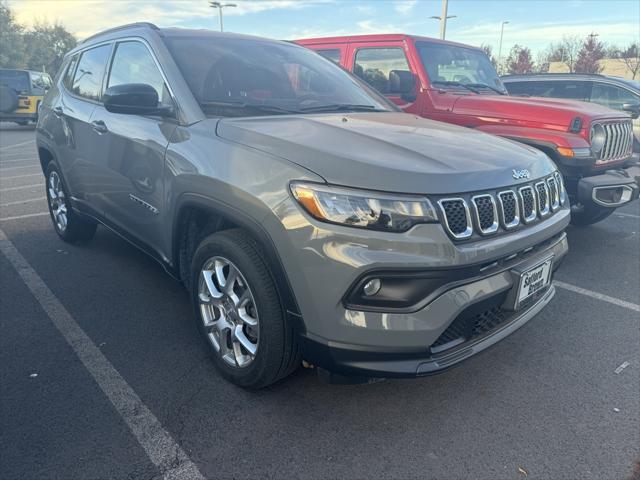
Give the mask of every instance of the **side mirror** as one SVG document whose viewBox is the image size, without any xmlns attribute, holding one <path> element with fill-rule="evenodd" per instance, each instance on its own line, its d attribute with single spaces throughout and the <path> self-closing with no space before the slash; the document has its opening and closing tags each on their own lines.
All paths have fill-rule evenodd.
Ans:
<svg viewBox="0 0 640 480">
<path fill-rule="evenodd" d="M 626 111 L 630 113 L 633 119 L 637 119 L 640 115 L 640 102 L 635 102 L 637 103 L 624 103 L 622 106 L 622 110 Z"/>
<path fill-rule="evenodd" d="M 159 106 L 159 99 L 156 90 L 151 86 L 147 84 L 123 84 L 115 86 L 109 87 L 105 92 L 103 96 L 103 103 L 106 110 L 112 113 L 143 115 L 149 115 L 168 116 L 172 115 L 172 108 L 163 106 Z"/>
<path fill-rule="evenodd" d="M 405 70 L 391 70 L 389 73 L 389 92 L 398 93 L 403 100 L 411 102 L 416 100 L 417 96 L 415 91 L 416 85 L 416 77 L 412 72 Z"/>
</svg>

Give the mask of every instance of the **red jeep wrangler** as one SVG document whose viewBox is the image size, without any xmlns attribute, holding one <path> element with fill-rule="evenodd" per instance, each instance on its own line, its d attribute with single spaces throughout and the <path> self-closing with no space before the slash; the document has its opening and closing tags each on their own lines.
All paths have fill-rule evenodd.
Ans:
<svg viewBox="0 0 640 480">
<path fill-rule="evenodd" d="M 407 112 L 436 120 L 473 128 L 512 139 L 542 150 L 554 160 L 564 175 L 564 182 L 572 203 L 572 223 L 579 225 L 591 224 L 606 218 L 618 207 L 638 198 L 640 175 L 637 156 L 633 156 L 633 135 L 631 118 L 625 114 L 593 104 L 559 99 L 510 97 L 489 59 L 482 49 L 457 43 L 401 34 L 370 35 L 296 40 L 301 44 L 338 63 L 370 84 Z"/>
</svg>

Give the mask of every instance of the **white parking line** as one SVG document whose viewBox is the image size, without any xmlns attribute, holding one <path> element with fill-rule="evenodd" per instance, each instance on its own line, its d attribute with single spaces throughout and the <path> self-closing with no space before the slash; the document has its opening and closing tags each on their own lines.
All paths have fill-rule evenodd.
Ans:
<svg viewBox="0 0 640 480">
<path fill-rule="evenodd" d="M 621 307 L 626 308 L 640 313 L 640 305 L 603 294 L 573 285 L 555 280 L 554 285 L 561 288 L 590 297 Z"/>
<path fill-rule="evenodd" d="M 31 164 L 22 166 L 12 167 L 3 167 L 0 163 L 0 171 L 3 171 L 23 169 L 38 167 L 40 167 L 40 164 Z"/>
<path fill-rule="evenodd" d="M 17 220 L 21 219 L 28 218 L 43 216 L 49 216 L 49 212 L 40 212 L 38 213 L 34 213 L 21 215 L 6 217 L 0 217 L 0 221 L 4 221 Z"/>
<path fill-rule="evenodd" d="M 0 208 L 18 205 L 21 205 L 27 203 L 33 203 L 39 201 L 46 200 L 46 196 L 41 196 L 43 197 L 31 198 L 23 200 L 10 202 L 2 204 L 0 204 Z"/>
<path fill-rule="evenodd" d="M 35 139 L 32 139 L 27 141 L 16 144 L 4 146 L 0 147 L 0 150 L 4 151 L 5 150 L 29 144 L 35 142 Z"/>
<path fill-rule="evenodd" d="M 44 183 L 38 183 L 36 184 L 32 184 L 14 187 L 12 187 L 4 188 L 0 189 L 0 193 L 4 192 L 21 190 L 24 189 L 39 187 L 44 187 Z"/>
<path fill-rule="evenodd" d="M 10 176 L 6 177 L 4 176 L 0 176 L 0 179 L 6 180 L 13 179 L 30 177 L 37 176 L 43 176 L 43 174 L 41 173 L 37 173 L 35 174 L 28 174 L 24 175 Z"/>
<path fill-rule="evenodd" d="M 8 260 L 41 306 L 49 318 L 72 348 L 82 363 L 114 406 L 151 460 L 160 470 L 165 479 L 204 480 L 204 476 L 149 409 L 77 323 L 63 305 L 3 232 L 0 228 L 0 250 Z"/>
<path fill-rule="evenodd" d="M 19 163 L 24 161 L 25 160 L 37 160 L 40 158 L 36 156 L 35 155 L 31 156 L 24 156 L 17 158 L 18 159 L 13 158 L 6 160 L 4 159 L 4 155 L 0 155 L 0 165 L 3 165 L 7 163 Z"/>
<path fill-rule="evenodd" d="M 614 216 L 624 217 L 640 219 L 640 215 L 631 214 L 627 213 L 619 212 L 614 212 Z"/>
</svg>

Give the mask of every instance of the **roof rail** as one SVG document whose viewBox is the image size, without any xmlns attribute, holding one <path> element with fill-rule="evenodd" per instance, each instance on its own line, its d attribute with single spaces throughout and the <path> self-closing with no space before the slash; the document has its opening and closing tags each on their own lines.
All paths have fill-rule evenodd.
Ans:
<svg viewBox="0 0 640 480">
<path fill-rule="evenodd" d="M 143 27 L 150 28 L 156 30 L 160 30 L 155 24 L 148 22 L 136 22 L 134 23 L 126 24 L 99 32 L 88 37 L 82 40 L 80 43 L 83 44 L 90 40 L 94 38 L 105 34 L 114 32 L 130 28 L 139 27 Z"/>
</svg>

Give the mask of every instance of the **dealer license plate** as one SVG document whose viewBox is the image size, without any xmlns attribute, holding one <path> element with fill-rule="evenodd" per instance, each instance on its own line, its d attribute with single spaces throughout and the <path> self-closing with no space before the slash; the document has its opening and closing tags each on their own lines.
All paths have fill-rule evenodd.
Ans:
<svg viewBox="0 0 640 480">
<path fill-rule="evenodd" d="M 543 263 L 521 274 L 517 300 L 517 307 L 529 298 L 547 287 L 551 281 L 552 259 L 549 259 Z"/>
</svg>

